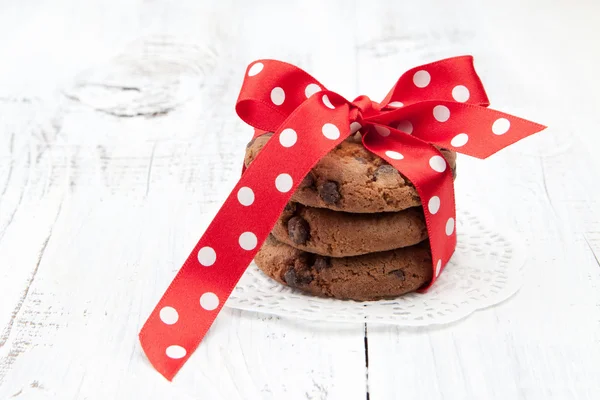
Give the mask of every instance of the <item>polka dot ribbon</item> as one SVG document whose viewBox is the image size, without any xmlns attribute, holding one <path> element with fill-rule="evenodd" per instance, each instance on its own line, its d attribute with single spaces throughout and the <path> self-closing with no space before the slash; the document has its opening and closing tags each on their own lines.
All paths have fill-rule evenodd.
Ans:
<svg viewBox="0 0 600 400">
<path fill-rule="evenodd" d="M 170 381 L 200 343 L 236 284 L 268 235 L 298 185 L 318 161 L 350 135 L 360 130 L 365 148 L 386 160 L 413 183 L 422 201 L 431 247 L 433 279 L 424 290 L 434 283 L 453 253 L 456 245 L 454 190 L 451 169 L 437 148 L 444 148 L 483 159 L 521 139 L 542 130 L 544 126 L 488 108 L 489 103 L 483 87 L 473 67 L 472 56 L 462 56 L 439 61 L 412 69 L 403 74 L 381 103 L 372 102 L 367 96 L 361 96 L 351 102 L 328 90 L 306 72 L 292 65 L 274 60 L 260 60 L 249 65 L 236 107 L 237 114 L 256 129 L 256 136 L 268 131 L 275 134 L 247 169 L 153 311 L 140 332 L 141 345 L 153 366 Z"/>
</svg>

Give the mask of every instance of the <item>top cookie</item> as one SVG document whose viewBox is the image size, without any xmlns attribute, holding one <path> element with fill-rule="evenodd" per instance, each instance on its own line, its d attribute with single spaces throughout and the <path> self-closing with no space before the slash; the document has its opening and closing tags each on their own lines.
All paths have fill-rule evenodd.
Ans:
<svg viewBox="0 0 600 400">
<path fill-rule="evenodd" d="M 312 170 L 305 178 L 291 198 L 294 201 L 308 206 L 355 213 L 394 212 L 422 205 L 419 196 L 412 183 L 384 160 L 364 148 L 361 142 L 360 134 L 357 133 L 340 144 L 316 164 Z M 245 164 L 249 165 L 271 137 L 273 133 L 268 133 L 253 140 L 248 144 L 245 157 Z M 452 151 L 441 149 L 442 154 L 448 162 L 454 175 L 456 166 L 456 153 Z"/>
</svg>

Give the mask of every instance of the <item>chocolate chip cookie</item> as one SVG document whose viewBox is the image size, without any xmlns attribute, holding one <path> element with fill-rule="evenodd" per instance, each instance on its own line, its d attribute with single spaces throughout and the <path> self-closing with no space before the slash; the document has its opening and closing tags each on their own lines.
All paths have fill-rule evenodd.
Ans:
<svg viewBox="0 0 600 400">
<path fill-rule="evenodd" d="M 421 201 L 412 183 L 384 160 L 366 150 L 361 143 L 360 132 L 344 141 L 317 163 L 313 169 L 305 178 L 292 197 L 294 201 L 308 206 L 355 213 L 394 212 L 421 205 Z M 268 133 L 248 143 L 245 159 L 246 166 L 254 159 L 273 134 Z M 454 175 L 456 166 L 456 153 L 448 150 L 440 150 L 448 162 Z"/>
<path fill-rule="evenodd" d="M 352 256 L 395 249 L 414 245 L 425 240 L 428 236 L 422 208 L 416 207 L 397 212 L 362 214 L 353 214 L 321 208 L 308 207 L 292 202 L 287 205 L 272 232 L 277 240 L 298 249 L 325 256 L 340 257 Z"/>
<path fill-rule="evenodd" d="M 416 290 L 432 279 L 431 257 L 427 241 L 415 246 L 352 257 L 333 258 L 316 255 L 299 250 L 277 241 L 271 234 L 256 256 L 255 261 L 259 268 L 267 275 L 281 283 L 314 295 L 362 301 L 396 297 Z"/>
</svg>

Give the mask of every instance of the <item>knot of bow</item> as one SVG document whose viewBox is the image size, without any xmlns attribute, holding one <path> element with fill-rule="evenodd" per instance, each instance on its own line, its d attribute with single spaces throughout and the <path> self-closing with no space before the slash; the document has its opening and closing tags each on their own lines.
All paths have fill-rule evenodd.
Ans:
<svg viewBox="0 0 600 400">
<path fill-rule="evenodd" d="M 268 131 L 275 133 L 247 169 L 149 317 L 140 333 L 142 347 L 154 367 L 170 381 L 199 344 L 236 284 L 270 232 L 296 188 L 317 162 L 350 135 L 360 130 L 364 147 L 389 163 L 413 183 L 422 202 L 431 250 L 431 280 L 422 290 L 433 284 L 453 254 L 456 244 L 454 187 L 451 170 L 438 149 L 442 148 L 480 158 L 485 158 L 521 139 L 545 128 L 541 125 L 488 108 L 489 102 L 482 84 L 473 67 L 472 56 L 463 56 L 443 60 L 412 69 L 402 75 L 380 104 L 363 95 L 351 102 L 331 91 L 300 68 L 276 60 L 258 60 L 248 67 L 236 106 L 237 115 L 256 129 L 256 137 Z"/>
</svg>

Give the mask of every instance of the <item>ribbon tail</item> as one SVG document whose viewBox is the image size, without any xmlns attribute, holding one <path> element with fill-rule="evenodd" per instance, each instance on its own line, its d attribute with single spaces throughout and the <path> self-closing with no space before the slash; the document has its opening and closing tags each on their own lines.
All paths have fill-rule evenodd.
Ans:
<svg viewBox="0 0 600 400">
<path fill-rule="evenodd" d="M 428 289 L 435 281 L 453 254 L 456 246 L 456 237 L 455 226 L 456 218 L 454 188 L 451 169 L 447 162 L 435 147 L 412 136 L 404 134 L 396 130 L 388 128 L 392 133 L 384 136 L 376 132 L 369 132 L 363 136 L 363 145 L 370 151 L 384 159 L 411 181 L 415 187 L 421 199 L 427 227 L 432 258 L 432 279 L 421 291 Z M 386 130 L 378 130 L 387 134 Z"/>
<path fill-rule="evenodd" d="M 331 102 L 324 103 L 321 96 L 312 96 L 287 118 L 247 169 L 197 244 L 145 323 L 139 335 L 141 345 L 151 364 L 168 380 L 172 379 L 199 345 L 233 289 L 269 234 L 291 196 L 302 180 L 320 159 L 350 134 L 349 119 L 349 107 L 345 102 L 330 110 Z"/>
</svg>

